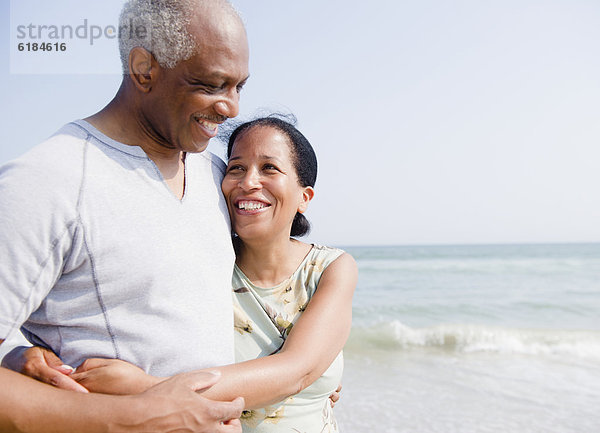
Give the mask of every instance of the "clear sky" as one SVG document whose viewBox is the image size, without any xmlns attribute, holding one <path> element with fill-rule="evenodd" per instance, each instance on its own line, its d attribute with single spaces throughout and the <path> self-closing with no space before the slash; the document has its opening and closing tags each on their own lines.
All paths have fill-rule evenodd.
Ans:
<svg viewBox="0 0 600 433">
<path fill-rule="evenodd" d="M 235 0 L 247 25 L 251 49 L 250 79 L 241 97 L 242 116 L 249 117 L 259 109 L 292 112 L 298 117 L 299 126 L 315 147 L 320 163 L 317 194 L 307 215 L 315 227 L 310 239 L 324 244 L 347 245 L 527 242 L 600 242 L 600 3 L 596 0 L 519 0 L 327 1 Z M 0 163 L 18 156 L 71 120 L 91 115 L 111 100 L 121 80 L 116 41 L 107 33 L 90 45 L 89 39 L 67 41 L 66 52 L 17 51 L 18 35 L 18 25 L 82 25 L 87 18 L 87 26 L 116 26 L 121 1 L 15 0 L 1 2 L 3 61 L 1 72 Z M 39 41 L 56 42 L 45 28 Z M 223 153 L 217 143 L 211 149 Z"/>
</svg>

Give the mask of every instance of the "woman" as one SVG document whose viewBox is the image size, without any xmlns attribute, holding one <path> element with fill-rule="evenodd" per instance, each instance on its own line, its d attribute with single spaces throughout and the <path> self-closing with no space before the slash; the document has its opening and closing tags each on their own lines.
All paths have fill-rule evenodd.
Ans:
<svg viewBox="0 0 600 433">
<path fill-rule="evenodd" d="M 308 233 L 309 225 L 303 214 L 313 196 L 317 170 L 317 161 L 310 143 L 291 123 L 275 117 L 264 117 L 243 124 L 234 130 L 228 142 L 228 167 L 221 187 L 229 208 L 237 257 L 233 279 L 236 357 L 236 364 L 209 369 L 219 371 L 222 378 L 202 395 L 208 398 L 229 401 L 240 395 L 245 398 L 246 410 L 241 419 L 245 432 L 337 432 L 337 427 L 328 398 L 339 384 L 342 372 L 342 348 L 350 332 L 352 298 L 357 276 L 356 265 L 352 257 L 338 249 L 303 243 L 294 238 Z M 111 393 L 132 393 L 142 391 L 164 379 L 148 376 L 140 369 L 122 361 L 93 359 L 86 362 L 71 376 L 91 391 Z"/>
<path fill-rule="evenodd" d="M 237 362 L 275 354 L 263 359 L 276 364 L 279 374 L 269 374 L 269 382 L 277 389 L 276 382 L 291 380 L 278 396 L 286 399 L 269 407 L 243 413 L 242 422 L 245 431 L 292 431 L 307 432 L 338 431 L 328 398 L 341 379 L 343 361 L 340 351 L 348 335 L 351 319 L 351 297 L 356 281 L 356 267 L 352 258 L 340 250 L 303 243 L 292 238 L 308 233 L 309 224 L 302 214 L 313 197 L 317 171 L 316 157 L 308 141 L 294 126 L 278 118 L 267 117 L 244 124 L 236 129 L 229 140 L 227 170 L 222 185 L 235 233 L 236 263 L 233 279 Z"/>
</svg>

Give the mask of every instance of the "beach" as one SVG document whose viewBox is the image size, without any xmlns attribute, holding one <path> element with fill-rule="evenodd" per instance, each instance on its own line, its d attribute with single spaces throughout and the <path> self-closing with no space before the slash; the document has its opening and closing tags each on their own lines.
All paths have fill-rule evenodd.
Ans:
<svg viewBox="0 0 600 433">
<path fill-rule="evenodd" d="M 364 247 L 345 248 L 356 258 L 359 268 L 359 281 L 354 301 L 352 333 L 344 351 L 346 361 L 341 402 L 336 407 L 337 421 L 344 432 L 371 432 L 468 433 L 507 432 L 598 433 L 600 427 L 600 244 L 556 244 L 552 245 L 507 245 Z"/>
<path fill-rule="evenodd" d="M 359 278 L 353 304 L 353 328 L 344 352 L 345 363 L 342 397 L 335 410 L 341 431 L 347 433 L 598 433 L 600 429 L 600 254 L 600 244 L 559 244 L 553 245 L 423 246 L 381 247 L 343 247 L 357 259 Z"/>
</svg>

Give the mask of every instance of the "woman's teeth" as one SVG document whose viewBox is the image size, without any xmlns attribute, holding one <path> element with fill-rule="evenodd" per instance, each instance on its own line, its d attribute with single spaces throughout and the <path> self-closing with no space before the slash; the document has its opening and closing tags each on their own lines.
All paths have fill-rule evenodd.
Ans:
<svg viewBox="0 0 600 433">
<path fill-rule="evenodd" d="M 258 202 L 242 201 L 237 204 L 239 209 L 250 210 L 262 209 L 268 206 L 266 203 Z"/>
</svg>

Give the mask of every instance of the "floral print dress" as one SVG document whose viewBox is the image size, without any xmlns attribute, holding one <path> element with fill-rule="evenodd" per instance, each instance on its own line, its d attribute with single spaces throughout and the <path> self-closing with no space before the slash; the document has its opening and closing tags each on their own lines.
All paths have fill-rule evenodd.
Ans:
<svg viewBox="0 0 600 433">
<path fill-rule="evenodd" d="M 298 268 L 289 278 L 274 287 L 268 288 L 261 288 L 254 285 L 236 265 L 233 277 L 235 341 L 236 363 L 269 355 L 279 351 L 294 324 L 306 307 L 317 287 L 321 276 L 326 267 L 344 252 L 336 248 L 314 245 Z M 271 406 L 256 410 L 244 411 L 241 418 L 244 433 L 253 433 L 318 433 L 339 432 L 328 397 L 340 384 L 343 368 L 343 358 L 341 352 L 324 374 L 311 385 L 299 393 Z"/>
</svg>

